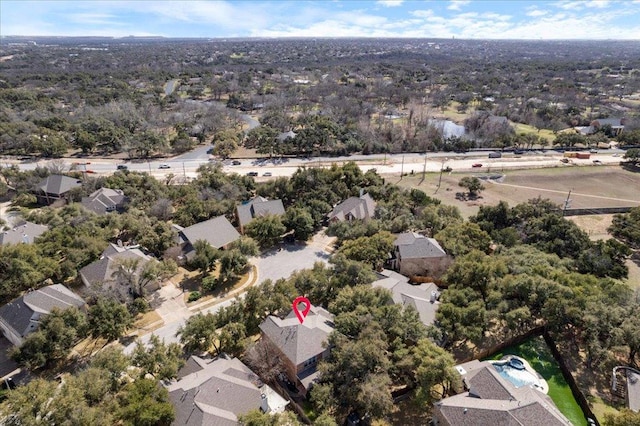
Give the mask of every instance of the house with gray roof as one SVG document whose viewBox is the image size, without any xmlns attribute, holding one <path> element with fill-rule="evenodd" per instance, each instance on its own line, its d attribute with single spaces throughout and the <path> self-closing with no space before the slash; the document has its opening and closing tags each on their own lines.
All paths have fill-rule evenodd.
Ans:
<svg viewBox="0 0 640 426">
<path fill-rule="evenodd" d="M 245 414 L 252 410 L 258 409 L 266 413 L 278 413 L 283 412 L 288 402 L 267 385 L 262 383 L 256 374 L 236 358 L 230 359 L 220 357 L 213 360 L 192 356 L 178 374 L 178 380 L 165 385 L 169 393 L 169 398 L 176 411 L 176 417 L 172 425 L 184 425 L 203 426 L 208 425 L 224 426 L 238 425 L 238 416 Z"/>
<path fill-rule="evenodd" d="M 436 240 L 414 232 L 408 232 L 398 235 L 394 243 L 394 250 L 391 261 L 392 267 L 397 271 L 406 276 L 428 276 L 434 278 L 438 278 L 442 276 L 452 262 L 452 258 L 444 250 Z"/>
<path fill-rule="evenodd" d="M 287 376 L 298 388 L 304 395 L 318 376 L 317 365 L 319 361 L 328 357 L 330 353 L 330 348 L 326 346 L 329 334 L 334 330 L 333 314 L 320 307 L 312 306 L 302 324 L 292 310 L 284 319 L 269 315 L 260 325 L 261 335 L 280 355 L 286 370 Z"/>
<path fill-rule="evenodd" d="M 182 258 L 188 260 L 195 256 L 195 251 L 193 244 L 199 240 L 203 240 L 209 243 L 213 247 L 219 249 L 226 249 L 230 243 L 240 238 L 240 234 L 238 232 L 224 215 L 204 221 L 185 228 L 173 224 L 173 228 L 176 234 L 173 241 L 181 247 L 183 253 Z"/>
<path fill-rule="evenodd" d="M 531 426 L 571 426 L 570 422 L 558 409 L 550 398 L 542 392 L 531 386 L 522 386 L 517 388 L 510 382 L 501 376 L 490 362 L 475 360 L 455 367 L 462 377 L 466 392 L 443 399 L 435 404 L 433 424 L 438 426 L 495 425 Z"/>
<path fill-rule="evenodd" d="M 114 244 L 110 244 L 101 255 L 100 259 L 80 269 L 79 275 L 89 294 L 96 295 L 106 295 L 117 298 L 122 301 L 127 301 L 136 290 L 133 286 L 143 286 L 145 290 L 155 290 L 160 287 L 160 283 L 154 281 L 146 283 L 141 275 L 147 263 L 158 261 L 139 250 L 139 246 L 132 246 L 126 247 Z"/>
<path fill-rule="evenodd" d="M 48 230 L 48 226 L 33 223 L 31 222 L 25 222 L 9 230 L 0 232 L 0 245 L 16 244 L 23 243 L 33 243 L 35 238 L 41 235 Z"/>
<path fill-rule="evenodd" d="M 269 215 L 274 215 L 281 216 L 285 214 L 285 210 L 282 202 L 280 199 L 274 200 L 269 200 L 259 196 L 252 199 L 247 202 L 236 207 L 236 215 L 238 222 L 239 229 L 241 234 L 244 234 L 244 227 L 256 217 L 263 217 Z"/>
<path fill-rule="evenodd" d="M 83 308 L 85 304 L 83 299 L 61 284 L 54 284 L 34 290 L 28 292 L 8 303 L 0 308 L 0 328 L 5 337 L 14 345 L 19 346 L 23 343 L 24 338 L 30 333 L 36 331 L 39 325 L 41 318 L 52 312 L 55 308 L 63 310 L 73 307 Z"/>
<path fill-rule="evenodd" d="M 126 197 L 122 190 L 117 189 L 105 188 L 104 187 L 95 191 L 87 197 L 82 198 L 81 203 L 86 209 L 100 215 L 115 211 L 121 211 L 125 205 Z"/>
<path fill-rule="evenodd" d="M 375 213 L 376 203 L 368 193 L 358 196 L 360 197 L 351 197 L 336 205 L 332 211 L 328 216 L 328 221 L 349 221 L 358 219 L 361 220 L 368 220 L 375 217 Z"/>
<path fill-rule="evenodd" d="M 384 269 L 377 275 L 381 278 L 370 284 L 375 288 L 384 288 L 388 290 L 392 293 L 393 302 L 405 306 L 409 306 L 416 310 L 422 322 L 426 325 L 432 325 L 435 321 L 436 314 L 439 304 L 440 289 L 433 283 L 424 283 L 417 285 L 410 284 L 408 278 L 393 271 Z"/>
<path fill-rule="evenodd" d="M 47 177 L 35 186 L 34 191 L 39 203 L 49 205 L 58 202 L 64 203 L 69 201 L 68 196 L 69 193 L 72 189 L 81 187 L 82 183 L 80 180 L 62 175 L 58 175 L 54 174 Z"/>
</svg>

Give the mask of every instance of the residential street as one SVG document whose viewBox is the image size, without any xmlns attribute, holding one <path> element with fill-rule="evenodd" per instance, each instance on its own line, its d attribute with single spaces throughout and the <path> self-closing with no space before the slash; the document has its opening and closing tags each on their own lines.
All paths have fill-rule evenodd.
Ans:
<svg viewBox="0 0 640 426">
<path fill-rule="evenodd" d="M 254 283 L 259 284 L 268 279 L 275 281 L 281 278 L 288 278 L 294 271 L 310 268 L 318 261 L 327 263 L 334 238 L 326 236 L 323 231 L 319 231 L 307 244 L 290 244 L 282 245 L 282 248 L 269 251 L 259 257 L 249 259 L 256 266 L 257 276 L 255 280 L 250 278 L 245 287 L 236 290 L 232 295 L 242 297 L 247 287 Z M 204 314 L 216 312 L 220 309 L 233 303 L 234 297 L 210 306 L 211 300 L 188 307 L 185 303 L 182 291 L 176 284 L 169 282 L 154 295 L 162 302 L 156 311 L 164 322 L 163 326 L 150 333 L 141 328 L 138 332 L 141 336 L 140 340 L 145 344 L 149 341 L 151 334 L 157 335 L 167 343 L 180 341 L 176 334 L 187 318 L 200 312 Z M 124 353 L 130 354 L 136 346 L 135 341 L 124 347 Z M 203 304 L 208 306 L 202 310 Z"/>
</svg>

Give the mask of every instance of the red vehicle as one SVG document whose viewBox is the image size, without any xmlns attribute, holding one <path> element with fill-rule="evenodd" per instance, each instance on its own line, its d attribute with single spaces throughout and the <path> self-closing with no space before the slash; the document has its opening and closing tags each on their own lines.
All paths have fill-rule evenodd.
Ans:
<svg viewBox="0 0 640 426">
<path fill-rule="evenodd" d="M 482 167 L 482 164 L 480 163 L 476 163 L 472 165 L 473 168 L 477 168 Z"/>
</svg>

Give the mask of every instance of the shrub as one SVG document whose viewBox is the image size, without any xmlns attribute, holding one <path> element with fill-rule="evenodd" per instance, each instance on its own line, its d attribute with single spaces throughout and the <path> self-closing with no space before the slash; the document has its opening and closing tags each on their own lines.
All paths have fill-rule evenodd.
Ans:
<svg viewBox="0 0 640 426">
<path fill-rule="evenodd" d="M 218 280 L 216 277 L 212 276 L 207 276 L 202 280 L 201 287 L 204 292 L 210 292 L 212 291 L 216 288 L 218 284 Z"/>
<path fill-rule="evenodd" d="M 188 302 L 192 302 L 197 300 L 201 298 L 201 293 L 198 291 L 194 291 L 190 293 L 188 298 Z"/>
</svg>

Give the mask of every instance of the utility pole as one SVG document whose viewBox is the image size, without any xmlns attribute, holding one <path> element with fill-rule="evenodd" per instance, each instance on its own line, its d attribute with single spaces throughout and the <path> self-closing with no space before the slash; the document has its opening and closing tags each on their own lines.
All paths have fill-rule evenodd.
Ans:
<svg viewBox="0 0 640 426">
<path fill-rule="evenodd" d="M 184 161 L 182 162 L 183 168 L 183 176 L 186 183 L 186 172 L 185 165 Z"/>
<path fill-rule="evenodd" d="M 402 157 L 401 170 L 401 178 L 400 176 L 401 180 L 403 178 L 403 174 L 404 160 L 404 156 Z"/>
<path fill-rule="evenodd" d="M 425 152 L 425 160 L 423 168 L 423 175 L 422 180 L 424 181 L 426 174 L 427 157 L 427 152 Z"/>
<path fill-rule="evenodd" d="M 564 204 L 563 212 L 563 216 L 564 218 L 567 209 L 570 205 L 570 195 L 572 191 L 573 190 L 570 190 Z"/>
<path fill-rule="evenodd" d="M 445 158 L 441 160 L 441 168 L 440 172 L 439 179 L 437 186 L 436 192 L 438 191 L 441 185 L 441 181 L 444 168 L 444 164 L 448 159 L 449 158 Z"/>
</svg>

